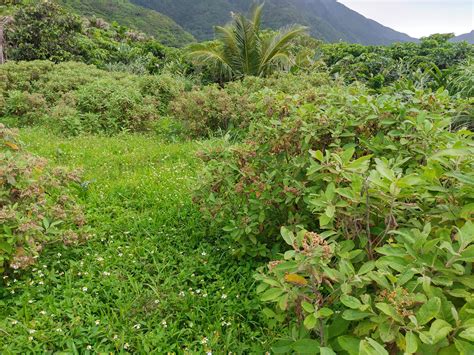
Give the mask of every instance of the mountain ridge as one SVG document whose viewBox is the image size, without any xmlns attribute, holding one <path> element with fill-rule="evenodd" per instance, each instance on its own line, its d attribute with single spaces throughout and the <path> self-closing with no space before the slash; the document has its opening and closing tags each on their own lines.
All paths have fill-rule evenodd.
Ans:
<svg viewBox="0 0 474 355">
<path fill-rule="evenodd" d="M 287 25 L 296 23 L 307 26 L 312 36 L 331 42 L 344 41 L 365 44 L 390 44 L 396 42 L 408 42 L 417 40 L 405 34 L 396 31 L 373 20 L 367 18 L 335 0 L 266 0 L 263 21 L 263 25 L 275 29 Z M 230 19 L 230 12 L 246 12 L 251 6 L 254 0 L 203 0 L 199 1 L 191 0 L 130 0 L 135 4 L 155 10 L 170 17 L 185 29 L 190 32 L 199 40 L 208 40 L 213 38 L 213 26 L 226 24 Z"/>
<path fill-rule="evenodd" d="M 461 42 L 465 41 L 471 44 L 474 44 L 474 30 L 470 31 L 472 32 L 466 33 L 455 37 L 450 41 L 457 42 Z"/>
</svg>

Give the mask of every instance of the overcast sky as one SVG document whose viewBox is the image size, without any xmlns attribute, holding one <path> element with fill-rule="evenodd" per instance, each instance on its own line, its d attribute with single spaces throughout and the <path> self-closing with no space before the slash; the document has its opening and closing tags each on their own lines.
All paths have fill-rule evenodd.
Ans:
<svg viewBox="0 0 474 355">
<path fill-rule="evenodd" d="M 415 37 L 420 37 L 429 35 L 435 33 L 448 33 L 452 32 L 457 35 L 469 32 L 474 29 L 474 0 L 337 0 L 340 2 L 369 18 L 373 19 L 382 24 Z"/>
</svg>

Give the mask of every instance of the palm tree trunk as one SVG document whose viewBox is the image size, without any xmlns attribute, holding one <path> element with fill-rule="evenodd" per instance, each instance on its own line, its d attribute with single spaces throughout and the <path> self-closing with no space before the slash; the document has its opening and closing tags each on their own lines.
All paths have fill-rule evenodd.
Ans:
<svg viewBox="0 0 474 355">
<path fill-rule="evenodd" d="M 0 17 L 0 64 L 6 63 L 4 62 L 6 61 L 5 54 L 5 25 L 7 24 L 8 18 L 9 17 Z"/>
<path fill-rule="evenodd" d="M 4 50 L 4 41 L 5 43 L 4 36 L 4 18 L 0 19 L 0 66 L 2 63 L 3 65 L 5 61 Z"/>
</svg>

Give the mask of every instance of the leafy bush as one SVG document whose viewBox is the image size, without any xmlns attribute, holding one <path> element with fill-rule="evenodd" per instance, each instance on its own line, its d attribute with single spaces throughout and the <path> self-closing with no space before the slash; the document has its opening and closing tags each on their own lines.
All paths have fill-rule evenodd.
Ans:
<svg viewBox="0 0 474 355">
<path fill-rule="evenodd" d="M 447 351 L 472 352 L 472 288 L 474 185 L 473 181 L 474 149 L 471 131 L 449 132 L 452 101 L 445 91 L 427 95 L 423 92 L 371 96 L 359 85 L 344 87 L 333 85 L 290 96 L 268 90 L 259 110 L 266 106 L 267 118 L 253 123 L 247 140 L 238 146 L 205 153 L 204 158 L 209 161 L 205 181 L 196 193 L 204 214 L 212 226 L 224 230 L 223 243 L 237 255 L 272 256 L 274 261 L 258 275 L 263 301 L 277 303 L 276 310 L 266 309 L 271 322 L 298 321 L 305 326 L 307 339 L 294 343 L 290 340 L 280 343 L 285 352 L 305 344 L 329 348 L 338 353 L 405 353 Z"/>
<path fill-rule="evenodd" d="M 32 94 L 16 90 L 14 90 L 9 92 L 8 96 L 5 100 L 5 104 L 3 106 L 3 113 L 7 115 L 17 117 L 21 125 L 31 124 L 35 122 L 35 118 L 40 117 L 46 111 L 46 102 L 43 96 L 37 93 Z"/>
<path fill-rule="evenodd" d="M 86 237 L 81 228 L 85 223 L 83 213 L 74 196 L 73 187 L 80 183 L 80 176 L 75 172 L 49 168 L 46 160 L 33 156 L 24 151 L 17 140 L 15 132 L 0 124 L 0 143 L 1 147 L 0 156 L 0 221 L 2 225 L 0 233 L 0 272 L 4 271 L 6 267 L 17 269 L 22 269 L 34 263 L 37 256 L 47 244 L 60 241 L 66 244 L 78 243 Z"/>
<path fill-rule="evenodd" d="M 239 129 L 247 127 L 252 118 L 252 111 L 253 105 L 245 95 L 234 95 L 216 85 L 208 86 L 184 93 L 173 101 L 170 106 L 170 111 L 176 119 L 182 121 L 190 136 L 195 137 L 208 137 L 212 132 L 223 131 L 227 131 L 232 128 Z"/>
<path fill-rule="evenodd" d="M 180 96 L 189 84 L 184 78 L 167 74 L 135 76 L 127 73 L 107 72 L 87 64 L 70 62 L 55 64 L 43 61 L 36 62 L 10 62 L 0 67 L 0 78 L 4 79 L 2 86 L 3 99 L 0 103 L 0 110 L 5 115 L 18 118 L 19 123 L 23 125 L 38 124 L 38 117 L 45 117 L 40 121 L 55 129 L 67 134 L 94 133 L 115 133 L 121 131 L 141 131 L 151 129 L 152 123 L 162 115 L 167 115 L 170 101 Z"/>
</svg>

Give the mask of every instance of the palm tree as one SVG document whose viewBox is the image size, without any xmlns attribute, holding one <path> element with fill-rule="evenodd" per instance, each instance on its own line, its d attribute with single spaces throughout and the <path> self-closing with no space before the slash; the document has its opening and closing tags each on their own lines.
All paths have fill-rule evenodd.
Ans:
<svg viewBox="0 0 474 355">
<path fill-rule="evenodd" d="M 306 27 L 294 25 L 279 30 L 275 33 L 261 33 L 261 19 L 263 4 L 253 6 L 249 19 L 241 14 L 232 14 L 232 21 L 225 26 L 215 26 L 217 41 L 197 44 L 190 48 L 190 56 L 201 64 L 211 64 L 223 79 L 230 79 L 249 75 L 256 76 L 265 76 L 277 70 L 288 69 L 292 61 L 290 50 L 291 45 L 294 40 L 305 33 Z"/>
</svg>

